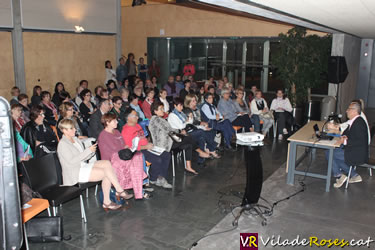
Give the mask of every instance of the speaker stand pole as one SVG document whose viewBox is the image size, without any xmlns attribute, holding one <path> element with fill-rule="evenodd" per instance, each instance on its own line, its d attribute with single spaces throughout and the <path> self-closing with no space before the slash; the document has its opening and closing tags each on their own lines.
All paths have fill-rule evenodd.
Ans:
<svg viewBox="0 0 375 250">
<path fill-rule="evenodd" d="M 342 84 L 338 83 L 337 86 L 336 101 L 336 108 L 335 112 L 337 115 L 340 111 L 340 104 L 339 100 L 340 96 L 339 97 L 340 89 L 340 85 Z"/>
</svg>

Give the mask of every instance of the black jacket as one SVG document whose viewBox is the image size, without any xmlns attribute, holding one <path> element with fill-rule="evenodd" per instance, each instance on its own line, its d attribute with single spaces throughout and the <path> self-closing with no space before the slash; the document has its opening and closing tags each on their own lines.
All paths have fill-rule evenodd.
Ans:
<svg viewBox="0 0 375 250">
<path fill-rule="evenodd" d="M 91 115 L 89 114 L 90 110 L 87 106 L 86 106 L 87 105 L 82 102 L 79 107 L 80 112 L 84 122 L 89 122 Z M 91 104 L 94 110 L 96 108 L 95 104 L 91 102 Z"/>
<path fill-rule="evenodd" d="M 96 138 L 97 140 L 100 133 L 104 128 L 104 127 L 101 122 L 102 114 L 101 110 L 98 108 L 91 116 L 90 118 L 89 125 L 90 136 Z"/>
<path fill-rule="evenodd" d="M 344 154 L 345 162 L 350 166 L 354 166 L 363 164 L 368 162 L 368 132 L 366 124 L 362 117 L 357 117 L 351 126 L 346 129 L 342 134 L 348 136 L 347 144 L 344 148 Z"/>
<path fill-rule="evenodd" d="M 58 141 L 55 134 L 49 125 L 45 122 L 44 124 L 45 132 L 42 125 L 38 126 L 34 121 L 28 121 L 23 127 L 20 133 L 24 140 L 29 144 L 31 149 L 32 149 L 32 152 L 36 152 L 36 142 L 37 140 L 48 147 L 48 148 L 55 149 L 56 151 Z"/>
</svg>

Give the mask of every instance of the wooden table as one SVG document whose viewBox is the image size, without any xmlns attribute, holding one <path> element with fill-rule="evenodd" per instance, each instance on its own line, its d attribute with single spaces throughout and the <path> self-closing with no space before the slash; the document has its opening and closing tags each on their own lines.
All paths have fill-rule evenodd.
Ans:
<svg viewBox="0 0 375 250">
<path fill-rule="evenodd" d="M 311 121 L 295 133 L 295 134 L 288 138 L 289 143 L 288 150 L 287 168 L 288 172 L 287 179 L 287 184 L 294 185 L 294 179 L 295 175 L 300 175 L 323 179 L 327 180 L 326 181 L 326 192 L 329 192 L 330 186 L 331 175 L 333 159 L 333 152 L 335 148 L 340 146 L 335 144 L 339 138 L 335 138 L 331 141 L 327 140 L 319 140 L 315 135 L 313 127 L 316 124 L 318 124 L 320 131 L 324 123 L 323 121 Z M 296 156 L 297 146 L 303 146 L 305 147 L 326 149 L 329 150 L 329 154 L 327 174 L 325 175 L 301 171 L 296 171 Z"/>
</svg>

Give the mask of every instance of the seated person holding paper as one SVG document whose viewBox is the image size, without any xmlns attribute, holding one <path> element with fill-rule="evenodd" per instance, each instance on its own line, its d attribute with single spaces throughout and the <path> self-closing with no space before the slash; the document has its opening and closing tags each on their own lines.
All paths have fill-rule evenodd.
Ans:
<svg viewBox="0 0 375 250">
<path fill-rule="evenodd" d="M 137 150 L 142 152 L 146 160 L 152 164 L 149 171 L 150 177 L 150 183 L 165 188 L 172 188 L 172 185 L 167 182 L 166 178 L 168 174 L 168 169 L 170 164 L 170 160 L 171 156 L 169 152 L 165 151 L 159 155 L 153 153 L 149 151 L 153 148 L 153 144 L 148 142 L 145 136 L 142 127 L 138 123 L 138 115 L 136 111 L 129 108 L 125 114 L 127 118 L 127 122 L 124 126 L 121 133 L 125 144 L 129 147 L 133 147 L 133 140 L 135 137 L 139 137 L 139 141 L 138 145 Z"/>
<path fill-rule="evenodd" d="M 101 119 L 104 129 L 99 135 L 98 140 L 98 144 L 100 151 L 102 160 L 107 160 L 111 161 L 112 166 L 115 171 L 120 184 L 123 189 L 133 189 L 134 193 L 135 199 L 149 198 L 149 194 L 144 192 L 143 191 L 143 179 L 148 178 L 143 168 L 143 158 L 142 153 L 138 152 L 135 153 L 130 160 L 122 160 L 119 156 L 119 151 L 128 148 L 124 142 L 120 132 L 117 129 L 118 123 L 116 115 L 111 113 L 107 114 L 103 115 Z"/>
<path fill-rule="evenodd" d="M 169 134 L 170 132 L 174 132 L 178 133 L 181 130 L 172 128 L 168 121 L 163 118 L 165 114 L 164 111 L 164 107 L 163 103 L 159 102 L 154 102 L 151 106 L 151 111 L 153 115 L 151 119 L 149 128 L 151 135 L 152 139 L 156 146 L 163 148 L 169 153 L 171 149 L 175 149 L 177 148 L 185 150 L 186 163 L 186 167 L 185 171 L 194 174 L 198 174 L 191 166 L 193 144 L 195 145 L 190 136 L 183 137 L 181 142 L 177 142 L 173 141 Z M 186 135 L 186 131 L 184 130 L 180 132 Z M 194 145 L 194 150 L 196 147 Z"/>
<path fill-rule="evenodd" d="M 337 177 L 336 183 L 334 185 L 335 188 L 339 188 L 344 184 L 348 177 L 347 175 L 349 171 L 350 166 L 354 166 L 363 164 L 368 161 L 368 131 L 364 119 L 360 116 L 361 110 L 361 106 L 357 103 L 351 103 L 346 111 L 347 116 L 349 119 L 348 123 L 349 125 L 347 129 L 343 132 L 342 136 L 338 142 L 340 144 L 340 148 L 335 148 L 333 156 L 333 164 L 332 169 L 334 177 Z M 351 183 L 361 182 L 362 180 L 361 175 L 360 177 L 353 167 L 349 181 Z M 326 156 L 328 160 L 328 152 L 326 152 Z"/>
</svg>

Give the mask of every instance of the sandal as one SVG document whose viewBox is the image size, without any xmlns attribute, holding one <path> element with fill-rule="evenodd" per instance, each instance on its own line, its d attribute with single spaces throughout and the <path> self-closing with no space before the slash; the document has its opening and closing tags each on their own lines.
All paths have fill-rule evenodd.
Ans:
<svg viewBox="0 0 375 250">
<path fill-rule="evenodd" d="M 122 198 L 123 198 L 127 200 L 132 198 L 134 196 L 133 194 L 129 194 L 124 190 L 121 192 L 117 192 L 116 190 L 116 198 L 119 202 L 121 199 Z"/>
<path fill-rule="evenodd" d="M 117 210 L 121 208 L 122 206 L 122 205 L 111 202 L 112 203 L 108 204 L 103 203 L 103 209 L 106 211 L 104 212 L 108 212 L 110 210 Z"/>
<path fill-rule="evenodd" d="M 213 158 L 218 159 L 222 158 L 221 157 L 220 155 L 215 152 L 210 152 L 210 154 Z"/>
</svg>

